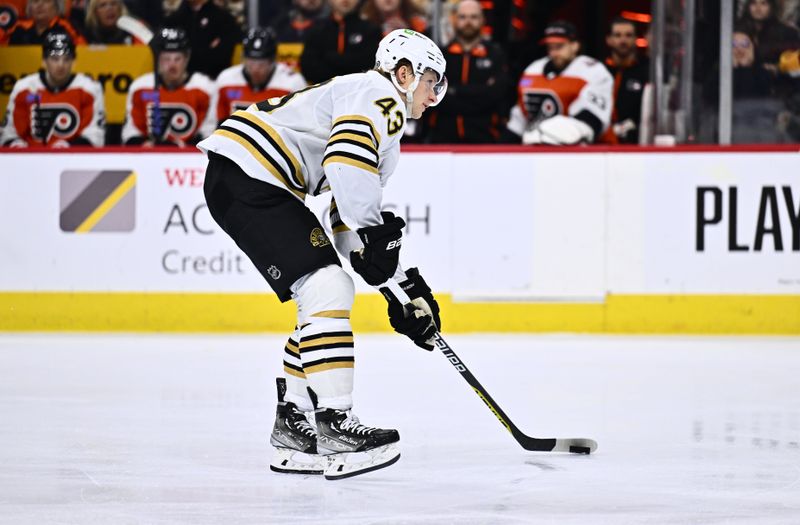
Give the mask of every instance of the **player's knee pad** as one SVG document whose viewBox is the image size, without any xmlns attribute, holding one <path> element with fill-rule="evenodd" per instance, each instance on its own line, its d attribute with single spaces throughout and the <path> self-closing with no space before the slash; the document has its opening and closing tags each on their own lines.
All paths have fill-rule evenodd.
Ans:
<svg viewBox="0 0 800 525">
<path fill-rule="evenodd" d="M 353 280 L 339 265 L 329 265 L 306 275 L 293 284 L 292 289 L 293 295 L 298 307 L 298 324 L 306 323 L 309 317 L 337 317 L 346 315 L 349 319 L 349 313 L 353 305 L 355 290 Z"/>
</svg>

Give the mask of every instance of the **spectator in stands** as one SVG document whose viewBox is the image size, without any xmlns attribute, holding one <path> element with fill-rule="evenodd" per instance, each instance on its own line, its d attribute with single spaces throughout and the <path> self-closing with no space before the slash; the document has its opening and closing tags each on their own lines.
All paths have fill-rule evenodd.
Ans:
<svg viewBox="0 0 800 525">
<path fill-rule="evenodd" d="M 746 31 L 746 27 L 736 25 L 734 29 L 731 44 L 733 101 L 731 118 L 732 126 L 732 142 L 737 143 L 777 143 L 785 140 L 782 132 L 779 128 L 779 118 L 786 105 L 776 90 L 776 77 L 759 62 L 756 48 Z M 718 118 L 716 111 L 719 99 L 719 62 L 710 66 L 703 82 L 703 91 L 704 107 L 713 109 L 701 115 L 698 126 L 698 134 L 702 140 L 713 140 L 718 126 Z"/>
<path fill-rule="evenodd" d="M 189 67 L 190 71 L 202 73 L 212 78 L 216 78 L 221 71 L 231 65 L 233 50 L 237 42 L 241 40 L 241 32 L 231 14 L 225 9 L 220 7 L 210 0 L 183 0 L 177 10 L 166 18 L 165 25 L 183 28 L 188 34 L 192 52 Z"/>
<path fill-rule="evenodd" d="M 312 28 L 317 21 L 321 19 L 325 12 L 325 0 L 292 0 L 290 7 L 282 12 L 271 26 L 278 42 L 302 43 L 308 30 Z"/>
<path fill-rule="evenodd" d="M 374 67 L 374 58 L 381 36 L 380 27 L 360 18 L 358 10 L 358 0 L 329 0 L 331 16 L 321 20 L 307 33 L 300 64 L 303 75 L 309 82 L 316 83 L 327 80 L 335 76 L 364 71 Z"/>
<path fill-rule="evenodd" d="M 157 76 L 152 73 L 145 74 L 133 81 L 129 89 L 126 106 L 127 119 L 122 131 L 123 144 L 151 146 L 158 145 L 186 146 L 195 144 L 215 130 L 216 91 L 212 80 L 205 75 L 187 70 L 191 54 L 188 36 L 182 28 L 161 28 L 151 44 L 157 66 Z"/>
<path fill-rule="evenodd" d="M 640 57 L 637 52 L 636 41 L 636 27 L 632 21 L 619 17 L 615 17 L 610 24 L 606 40 L 610 53 L 605 62 L 606 66 L 614 78 L 614 110 L 612 114 L 612 128 L 620 143 L 639 144 L 642 98 L 644 87 L 649 81 L 649 61 L 647 57 Z"/>
<path fill-rule="evenodd" d="M 217 107 L 217 120 L 221 122 L 235 111 L 246 108 L 253 104 L 270 98 L 283 96 L 307 86 L 304 77 L 285 64 L 275 61 L 277 40 L 271 30 L 259 28 L 249 30 L 243 41 L 243 64 L 235 65 L 221 72 L 217 79 L 218 102 Z"/>
<path fill-rule="evenodd" d="M 62 148 L 79 145 L 102 146 L 104 141 L 104 98 L 101 86 L 86 75 L 73 73 L 72 68 L 76 54 L 74 42 L 66 33 L 50 31 L 44 36 L 42 69 L 38 72 L 21 78 L 13 87 L 6 111 L 6 122 L 0 137 L 0 145 L 14 147 L 43 146 Z"/>
<path fill-rule="evenodd" d="M 771 74 L 756 61 L 755 46 L 747 33 L 742 28 L 738 28 L 733 31 L 732 46 L 733 90 L 734 97 L 751 98 L 766 97 L 772 95 L 773 80 Z"/>
<path fill-rule="evenodd" d="M 127 9 L 121 0 L 89 0 L 86 16 L 85 27 L 85 35 L 89 44 L 123 44 L 127 45 L 144 43 L 133 35 L 117 26 L 117 22 L 121 16 L 128 15 Z"/>
<path fill-rule="evenodd" d="M 303 43 L 309 30 L 322 18 L 325 12 L 325 0 L 292 0 L 291 5 L 280 14 L 272 25 L 278 44 L 278 60 L 289 65 L 299 72 L 299 64 L 304 45 Z"/>
<path fill-rule="evenodd" d="M 240 31 L 247 31 L 248 27 L 247 12 L 247 5 L 245 0 L 215 0 L 216 3 L 227 10 L 231 15 Z"/>
<path fill-rule="evenodd" d="M 48 31 L 57 31 L 68 34 L 75 45 L 87 44 L 85 39 L 64 16 L 64 0 L 28 0 L 26 11 L 27 19 L 19 20 L 8 32 L 5 38 L 10 45 L 40 45 L 44 43 L 45 35 Z"/>
<path fill-rule="evenodd" d="M 400 29 L 409 28 L 421 33 L 425 33 L 427 29 L 427 21 L 415 8 L 410 0 L 366 0 L 361 10 L 362 17 L 372 23 L 381 27 L 384 36 L 396 29 Z"/>
<path fill-rule="evenodd" d="M 781 53 L 786 50 L 798 47 L 800 43 L 800 36 L 797 29 L 781 22 L 777 17 L 777 8 L 775 0 L 749 0 L 742 17 L 737 23 L 750 37 L 755 46 L 755 59 L 773 72 L 777 72 L 777 66 Z"/>
<path fill-rule="evenodd" d="M 442 103 L 435 107 L 429 119 L 430 143 L 491 143 L 499 140 L 501 121 L 500 112 L 504 106 L 503 100 L 507 87 L 507 71 L 505 54 L 500 46 L 482 38 L 483 12 L 480 2 L 476 0 L 462 0 L 455 6 L 454 21 L 455 39 L 446 46 L 444 53 L 447 63 L 446 75 L 449 83 L 447 94 Z"/>
<path fill-rule="evenodd" d="M 579 54 L 580 46 L 574 25 L 565 21 L 557 21 L 548 25 L 540 42 L 547 46 L 547 56 L 535 61 L 527 67 L 518 83 L 519 103 L 512 108 L 504 140 L 526 144 L 570 145 L 597 142 L 616 143 L 616 138 L 609 126 L 613 102 L 613 79 L 603 64 L 587 56 Z"/>
</svg>

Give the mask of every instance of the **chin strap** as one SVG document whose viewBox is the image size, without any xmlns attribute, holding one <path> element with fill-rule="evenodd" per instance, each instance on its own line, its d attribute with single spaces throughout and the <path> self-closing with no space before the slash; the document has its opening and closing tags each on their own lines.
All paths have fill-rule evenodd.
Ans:
<svg viewBox="0 0 800 525">
<path fill-rule="evenodd" d="M 410 86 L 405 90 L 398 82 L 394 73 L 391 73 L 390 76 L 392 82 L 396 89 L 405 95 L 406 99 L 406 112 L 407 118 L 412 118 L 413 94 L 419 83 L 420 77 L 419 75 L 415 75 L 414 79 Z"/>
</svg>

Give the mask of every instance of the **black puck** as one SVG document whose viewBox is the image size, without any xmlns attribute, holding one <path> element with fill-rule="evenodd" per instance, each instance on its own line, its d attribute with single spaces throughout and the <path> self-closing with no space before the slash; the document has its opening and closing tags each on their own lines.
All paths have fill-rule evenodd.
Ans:
<svg viewBox="0 0 800 525">
<path fill-rule="evenodd" d="M 569 451 L 571 453 L 581 454 L 585 454 L 587 455 L 591 453 L 591 449 L 589 447 L 577 446 L 570 446 Z"/>
</svg>

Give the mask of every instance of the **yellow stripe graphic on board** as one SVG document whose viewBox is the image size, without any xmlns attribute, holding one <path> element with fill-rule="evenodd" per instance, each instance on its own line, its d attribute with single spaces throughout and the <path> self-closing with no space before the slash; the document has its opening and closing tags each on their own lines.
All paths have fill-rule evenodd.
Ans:
<svg viewBox="0 0 800 525">
<path fill-rule="evenodd" d="M 91 231 L 128 192 L 135 186 L 136 180 L 136 176 L 135 172 L 131 172 L 101 203 L 75 230 L 76 233 L 85 233 Z"/>
</svg>

